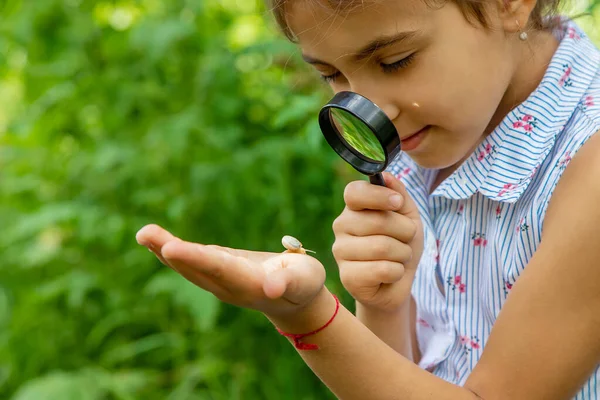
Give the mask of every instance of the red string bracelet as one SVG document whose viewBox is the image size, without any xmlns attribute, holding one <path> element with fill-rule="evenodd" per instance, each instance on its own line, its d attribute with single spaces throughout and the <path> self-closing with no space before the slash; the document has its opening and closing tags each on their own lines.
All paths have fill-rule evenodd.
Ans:
<svg viewBox="0 0 600 400">
<path fill-rule="evenodd" d="M 340 305 L 339 299 L 333 294 L 332 294 L 336 302 L 336 308 L 334 313 L 330 320 L 324 325 L 320 328 L 311 332 L 302 334 L 296 334 L 288 333 L 284 332 L 278 328 L 276 328 L 279 333 L 284 336 L 293 339 L 294 341 L 295 348 L 301 350 L 316 350 L 320 348 L 317 345 L 300 342 L 300 340 L 304 338 L 315 334 L 321 331 L 331 324 L 338 312 Z"/>
</svg>

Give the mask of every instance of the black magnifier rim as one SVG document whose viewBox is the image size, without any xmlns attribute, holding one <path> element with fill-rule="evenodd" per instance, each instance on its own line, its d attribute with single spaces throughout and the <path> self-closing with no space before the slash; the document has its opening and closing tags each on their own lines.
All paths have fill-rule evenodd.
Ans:
<svg viewBox="0 0 600 400">
<path fill-rule="evenodd" d="M 336 94 L 321 110 L 319 114 L 319 123 L 321 130 L 330 146 L 346 161 L 360 172 L 369 175 L 383 172 L 400 151 L 401 145 L 397 132 L 393 124 L 381 109 L 364 96 L 353 92 L 344 91 Z M 344 110 L 362 122 L 373 132 L 384 152 L 385 159 L 383 162 L 370 159 L 356 151 L 342 136 L 337 130 L 334 123 L 331 119 L 331 108 Z"/>
</svg>

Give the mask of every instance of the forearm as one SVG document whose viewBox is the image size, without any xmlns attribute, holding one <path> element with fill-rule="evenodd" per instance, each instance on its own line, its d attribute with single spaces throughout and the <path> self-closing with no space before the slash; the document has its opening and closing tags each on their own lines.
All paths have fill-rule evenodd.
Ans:
<svg viewBox="0 0 600 400">
<path fill-rule="evenodd" d="M 340 400 L 389 400 L 393 399 L 412 400 L 434 399 L 439 400 L 474 400 L 478 397 L 466 389 L 451 384 L 421 369 L 415 364 L 403 357 L 381 340 L 345 308 L 341 306 L 338 315 L 328 327 L 320 332 L 303 340 L 308 343 L 313 343 L 319 346 L 318 350 L 298 351 L 307 364 Z M 301 313 L 293 318 L 269 318 L 275 325 L 285 331 L 295 333 L 309 332 L 326 323 L 335 310 L 335 300 L 325 288 L 310 305 Z"/>
<path fill-rule="evenodd" d="M 414 305 L 414 301 L 411 296 L 399 310 L 389 312 L 383 311 L 378 311 L 367 307 L 356 301 L 356 317 L 380 339 L 404 357 L 418 364 L 420 357 L 415 331 L 416 326 Z"/>
</svg>

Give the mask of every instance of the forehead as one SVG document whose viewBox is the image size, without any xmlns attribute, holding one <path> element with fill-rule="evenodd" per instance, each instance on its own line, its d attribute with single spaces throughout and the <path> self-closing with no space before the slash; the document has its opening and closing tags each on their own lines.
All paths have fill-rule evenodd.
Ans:
<svg viewBox="0 0 600 400">
<path fill-rule="evenodd" d="M 336 53 L 351 52 L 366 43 L 372 38 L 378 36 L 391 35 L 404 31 L 416 31 L 426 29 L 432 22 L 429 17 L 432 11 L 423 0 L 387 0 L 339 1 L 342 6 L 337 7 L 326 0 L 290 0 L 286 6 L 285 14 L 287 23 L 290 29 L 297 38 L 300 46 L 306 53 L 315 54 L 330 53 L 332 49 L 337 49 Z"/>
</svg>

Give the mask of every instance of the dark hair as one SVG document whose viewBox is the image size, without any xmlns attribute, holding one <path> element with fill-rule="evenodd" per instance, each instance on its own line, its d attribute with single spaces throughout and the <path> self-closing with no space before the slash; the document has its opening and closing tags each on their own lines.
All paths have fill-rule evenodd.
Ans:
<svg viewBox="0 0 600 400">
<path fill-rule="evenodd" d="M 532 11 L 527 29 L 540 30 L 552 28 L 559 20 L 550 17 L 556 16 L 561 0 L 537 0 L 536 6 Z M 489 1 L 483 0 L 452 0 L 458 5 L 466 19 L 471 23 L 475 22 L 486 28 L 489 26 L 487 18 L 486 7 L 489 6 Z M 266 0 L 267 7 L 274 14 L 277 24 L 281 30 L 289 40 L 295 41 L 295 37 L 287 22 L 285 10 L 285 6 L 292 1 L 300 1 L 298 0 Z M 333 10 L 345 12 L 349 12 L 364 3 L 364 0 L 325 0 Z M 436 2 L 444 2 L 447 0 L 423 0 L 429 3 Z M 314 0 L 300 0 L 303 1 L 316 1 Z"/>
</svg>

